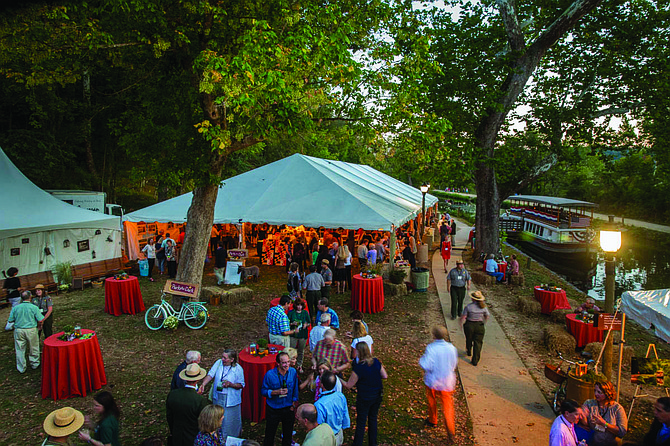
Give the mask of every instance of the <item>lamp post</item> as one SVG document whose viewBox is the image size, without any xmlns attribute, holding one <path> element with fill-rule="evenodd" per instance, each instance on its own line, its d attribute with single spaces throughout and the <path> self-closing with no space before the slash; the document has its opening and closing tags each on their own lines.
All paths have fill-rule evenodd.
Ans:
<svg viewBox="0 0 670 446">
<path fill-rule="evenodd" d="M 615 259 L 614 254 L 618 251 L 621 246 L 621 232 L 612 229 L 613 223 L 613 216 L 609 216 L 609 224 L 606 230 L 600 230 L 600 245 L 605 254 L 605 313 L 614 314 L 615 265 Z M 612 336 L 608 336 L 605 345 L 603 357 L 603 373 L 611 382 L 612 376 Z"/>
<path fill-rule="evenodd" d="M 419 236 L 419 243 L 422 243 L 423 238 L 425 229 L 425 197 L 430 187 L 430 185 L 425 183 L 420 187 L 420 189 L 422 193 L 422 211 L 421 226 Z"/>
</svg>

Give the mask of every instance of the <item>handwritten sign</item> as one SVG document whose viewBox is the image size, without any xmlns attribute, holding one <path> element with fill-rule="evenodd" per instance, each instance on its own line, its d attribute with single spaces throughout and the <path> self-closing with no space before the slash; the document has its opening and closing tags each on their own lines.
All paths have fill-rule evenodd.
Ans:
<svg viewBox="0 0 670 446">
<path fill-rule="evenodd" d="M 598 317 L 595 322 L 595 327 L 599 330 L 610 330 L 617 331 L 621 331 L 622 323 L 622 317 L 620 312 L 615 319 L 614 315 L 605 313 L 601 313 Z"/>
<path fill-rule="evenodd" d="M 176 295 L 190 298 L 194 298 L 198 296 L 198 285 L 187 283 L 179 282 L 172 280 L 167 280 L 163 291 L 168 294 Z"/>
<path fill-rule="evenodd" d="M 248 250 L 246 249 L 231 249 L 227 251 L 227 253 L 230 258 L 241 259 L 245 259 L 249 257 Z"/>
</svg>

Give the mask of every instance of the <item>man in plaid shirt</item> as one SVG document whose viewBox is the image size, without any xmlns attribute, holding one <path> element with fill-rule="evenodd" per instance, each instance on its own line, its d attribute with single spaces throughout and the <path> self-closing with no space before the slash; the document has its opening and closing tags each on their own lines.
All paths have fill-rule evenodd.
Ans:
<svg viewBox="0 0 670 446">
<path fill-rule="evenodd" d="M 333 372 L 339 375 L 350 366 L 350 362 L 347 350 L 343 343 L 336 339 L 336 332 L 332 329 L 328 329 L 324 334 L 324 338 L 316 344 L 312 357 L 312 368 L 316 370 L 318 361 L 323 358 L 327 359 L 333 367 Z"/>
<path fill-rule="evenodd" d="M 290 330 L 290 322 L 286 313 L 288 310 L 291 300 L 288 295 L 283 295 L 280 299 L 279 305 L 272 307 L 268 312 L 266 318 L 266 322 L 268 326 L 270 343 L 283 346 L 286 348 L 290 347 L 290 335 L 295 333 L 297 330 Z"/>
</svg>

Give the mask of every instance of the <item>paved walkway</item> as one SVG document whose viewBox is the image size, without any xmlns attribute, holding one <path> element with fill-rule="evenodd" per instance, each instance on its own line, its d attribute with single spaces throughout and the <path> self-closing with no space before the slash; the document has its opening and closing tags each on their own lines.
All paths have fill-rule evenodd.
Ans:
<svg viewBox="0 0 670 446">
<path fill-rule="evenodd" d="M 459 351 L 458 371 L 463 385 L 473 423 L 475 444 L 485 446 L 518 444 L 532 446 L 547 444 L 551 424 L 554 418 L 553 412 L 494 317 L 490 318 L 486 326 L 486 333 L 480 361 L 476 367 L 470 364 L 470 360 L 465 353 L 465 338 L 457 319 L 453 322 L 450 317 L 451 299 L 446 290 L 446 277 L 440 253 L 438 249 L 432 256 L 432 271 L 451 341 Z M 449 269 L 455 267 L 456 260 L 460 259 L 469 234 L 469 227 L 465 222 L 457 221 L 456 246 L 448 265 Z M 472 301 L 467 296 L 464 305 Z M 487 295 L 487 299 L 495 299 L 494 296 Z M 476 290 L 473 285 L 471 292 Z"/>
</svg>

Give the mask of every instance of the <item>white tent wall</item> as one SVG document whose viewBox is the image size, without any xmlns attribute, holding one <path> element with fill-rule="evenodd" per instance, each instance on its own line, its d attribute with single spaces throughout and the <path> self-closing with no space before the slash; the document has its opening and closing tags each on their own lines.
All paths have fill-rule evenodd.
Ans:
<svg viewBox="0 0 670 446">
<path fill-rule="evenodd" d="M 52 270 L 56 263 L 70 261 L 75 265 L 121 257 L 122 232 L 120 230 L 100 229 L 100 234 L 96 235 L 96 229 L 65 229 L 36 232 L 0 239 L 0 270 L 6 271 L 9 267 L 15 267 L 19 269 L 19 274 L 23 275 Z M 79 242 L 84 242 L 88 240 L 88 250 L 79 251 Z M 46 254 L 45 248 L 49 248 L 50 254 Z M 64 246 L 67 239 L 69 247 Z"/>
<path fill-rule="evenodd" d="M 665 341 L 670 343 L 670 289 L 660 289 L 658 290 L 627 291 L 622 294 L 622 302 L 621 309 L 624 313 L 645 328 L 649 328 L 653 325 L 656 335 Z"/>
</svg>

